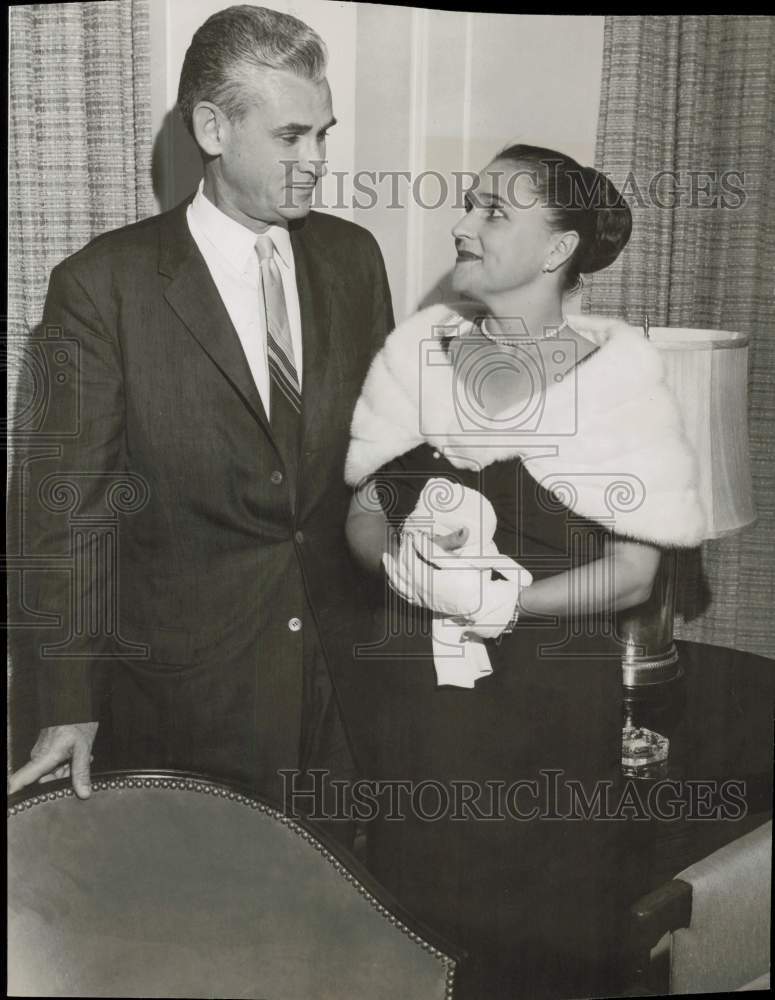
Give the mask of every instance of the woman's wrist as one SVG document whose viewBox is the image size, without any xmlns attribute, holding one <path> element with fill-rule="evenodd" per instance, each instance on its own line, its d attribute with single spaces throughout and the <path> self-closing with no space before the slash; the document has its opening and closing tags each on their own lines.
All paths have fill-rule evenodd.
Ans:
<svg viewBox="0 0 775 1000">
<path fill-rule="evenodd" d="M 515 630 L 522 611 L 520 600 L 521 595 L 518 595 L 511 615 L 504 629 L 502 634 L 510 634 Z"/>
<path fill-rule="evenodd" d="M 518 596 L 510 619 L 505 632 L 509 632 L 514 631 L 518 623 L 523 625 L 539 622 L 546 619 L 547 613 L 536 610 L 532 605 L 534 603 L 533 596 L 530 592 L 534 589 L 535 584 L 531 583 L 521 589 Z"/>
</svg>

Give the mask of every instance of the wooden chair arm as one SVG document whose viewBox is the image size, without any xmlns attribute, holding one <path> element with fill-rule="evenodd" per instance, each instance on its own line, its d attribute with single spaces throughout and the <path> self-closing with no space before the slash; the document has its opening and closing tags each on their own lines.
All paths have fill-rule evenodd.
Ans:
<svg viewBox="0 0 775 1000">
<path fill-rule="evenodd" d="M 639 899 L 630 907 L 626 965 L 630 973 L 629 980 L 635 983 L 645 982 L 649 967 L 651 950 L 666 933 L 689 926 L 692 909 L 692 885 L 679 879 L 674 879 Z"/>
</svg>

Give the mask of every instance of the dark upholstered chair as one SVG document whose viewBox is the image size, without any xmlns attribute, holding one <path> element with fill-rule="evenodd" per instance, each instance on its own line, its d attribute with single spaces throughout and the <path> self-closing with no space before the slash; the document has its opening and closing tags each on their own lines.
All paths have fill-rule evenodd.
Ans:
<svg viewBox="0 0 775 1000">
<path fill-rule="evenodd" d="M 632 955 L 641 983 L 660 993 L 681 994 L 759 989 L 769 988 L 770 950 L 770 908 L 772 861 L 772 821 L 725 846 L 682 872 L 662 887 L 639 900 L 632 908 Z"/>
<path fill-rule="evenodd" d="M 8 992 L 21 996 L 240 997 L 280 1000 L 441 1000 L 452 996 L 455 961 L 389 901 L 354 860 L 252 796 L 204 779 L 161 772 L 96 776 L 91 800 L 78 801 L 63 782 L 39 786 L 27 798 L 10 802 Z"/>
</svg>

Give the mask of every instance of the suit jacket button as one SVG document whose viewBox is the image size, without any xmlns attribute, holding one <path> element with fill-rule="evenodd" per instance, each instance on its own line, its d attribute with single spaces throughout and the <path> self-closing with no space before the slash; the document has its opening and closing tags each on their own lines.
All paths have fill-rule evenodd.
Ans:
<svg viewBox="0 0 775 1000">
<path fill-rule="evenodd" d="M 278 470 L 273 470 L 270 475 L 270 482 L 274 485 L 278 485 L 282 484 L 283 480 L 283 476 L 282 472 Z"/>
<path fill-rule="evenodd" d="M 292 617 L 288 622 L 288 627 L 292 632 L 296 632 L 300 631 L 302 627 L 302 623 L 300 619 L 296 617 Z"/>
<path fill-rule="evenodd" d="M 303 532 L 299 530 L 300 531 L 296 531 L 294 537 L 297 544 L 301 545 L 304 541 L 304 536 Z"/>
</svg>

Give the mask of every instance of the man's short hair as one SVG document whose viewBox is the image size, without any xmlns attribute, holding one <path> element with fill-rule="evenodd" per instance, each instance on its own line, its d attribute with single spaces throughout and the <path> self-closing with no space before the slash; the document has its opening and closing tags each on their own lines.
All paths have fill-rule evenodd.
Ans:
<svg viewBox="0 0 775 1000">
<path fill-rule="evenodd" d="M 282 69 L 311 80 L 321 80 L 325 73 L 327 58 L 326 46 L 316 32 L 303 22 L 293 16 L 273 10 L 245 4 L 229 7 L 214 14 L 203 23 L 195 33 L 184 59 L 178 91 L 178 106 L 186 126 L 193 135 L 193 110 L 199 102 L 206 100 L 216 104 L 232 121 L 240 118 L 247 112 L 246 87 L 248 73 L 257 68 Z"/>
</svg>

